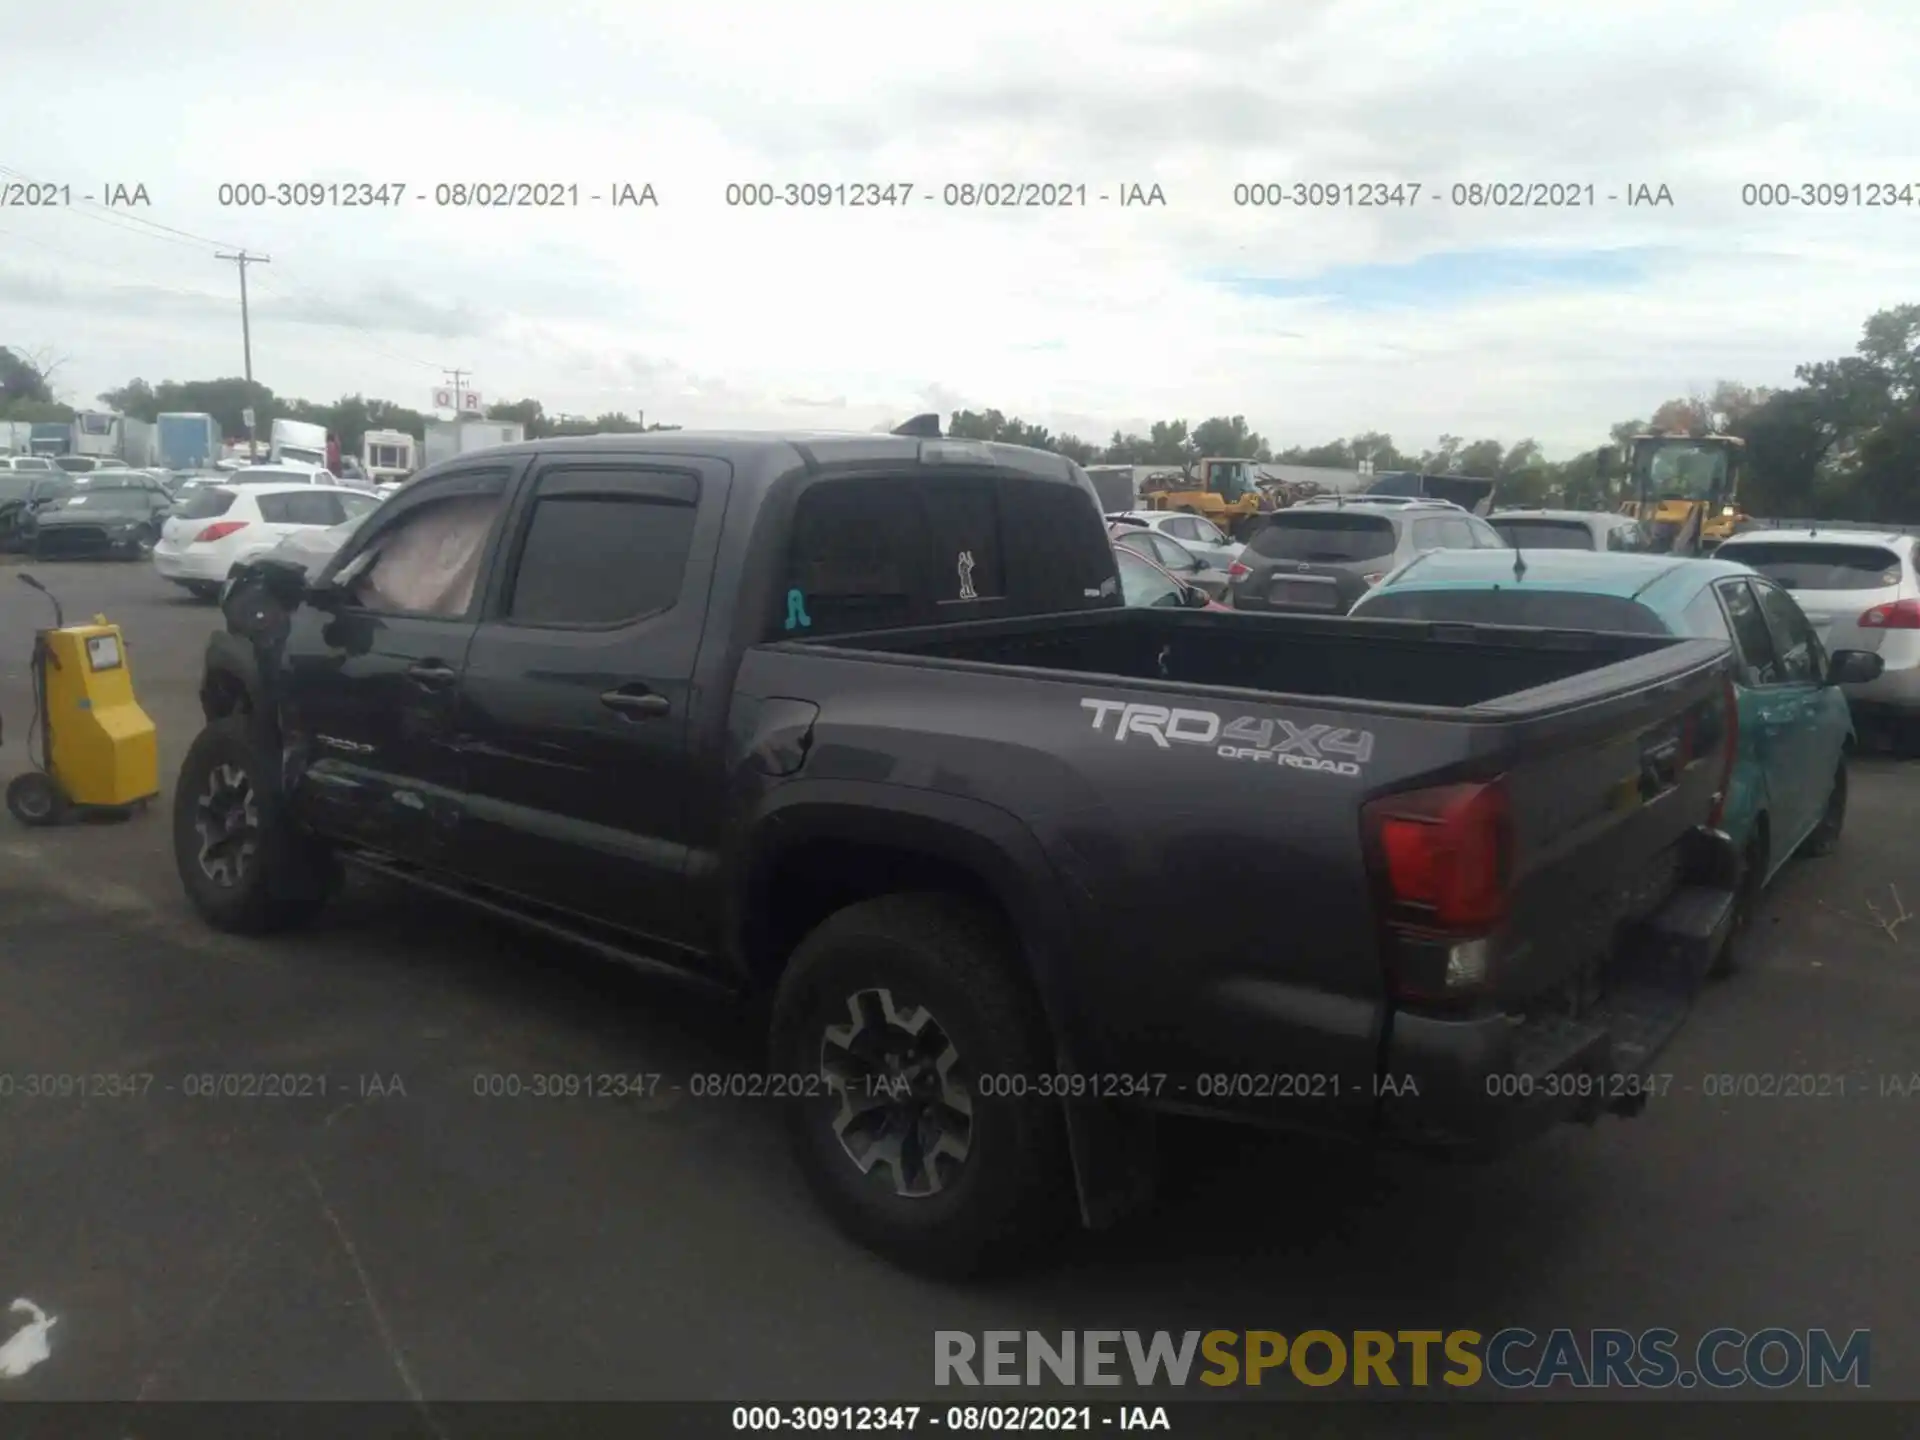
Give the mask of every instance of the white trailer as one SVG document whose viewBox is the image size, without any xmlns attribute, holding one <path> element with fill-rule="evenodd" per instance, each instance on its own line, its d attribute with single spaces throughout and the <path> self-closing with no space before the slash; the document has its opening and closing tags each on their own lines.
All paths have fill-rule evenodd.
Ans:
<svg viewBox="0 0 1920 1440">
<path fill-rule="evenodd" d="M 390 483 L 411 474 L 419 465 L 419 442 L 410 434 L 393 430 L 370 430 L 364 433 L 361 462 L 368 477 L 377 485 Z"/>
<path fill-rule="evenodd" d="M 109 412 L 78 412 L 72 424 L 72 444 L 68 453 L 138 467 L 150 466 L 154 460 L 154 427 L 151 423 Z"/>
<path fill-rule="evenodd" d="M 525 426 L 519 423 L 464 418 L 450 421 L 430 420 L 426 422 L 422 455 L 422 465 L 431 465 L 458 455 L 496 446 L 519 443 L 525 440 Z"/>
</svg>

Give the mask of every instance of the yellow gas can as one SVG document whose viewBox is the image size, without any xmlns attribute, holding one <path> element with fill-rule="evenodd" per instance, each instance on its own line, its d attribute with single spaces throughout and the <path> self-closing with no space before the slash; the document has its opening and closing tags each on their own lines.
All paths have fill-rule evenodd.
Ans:
<svg viewBox="0 0 1920 1440">
<path fill-rule="evenodd" d="M 159 789 L 156 726 L 135 698 L 124 637 L 119 627 L 96 615 L 92 622 L 42 631 L 36 659 L 41 667 L 46 769 L 65 801 L 74 807 L 120 809 L 157 796 Z"/>
</svg>

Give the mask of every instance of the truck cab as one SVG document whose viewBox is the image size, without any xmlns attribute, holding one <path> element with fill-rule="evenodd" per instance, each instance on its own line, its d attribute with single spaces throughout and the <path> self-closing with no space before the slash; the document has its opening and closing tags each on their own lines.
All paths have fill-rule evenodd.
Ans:
<svg viewBox="0 0 1920 1440">
<path fill-rule="evenodd" d="M 268 458 L 270 463 L 290 462 L 325 469 L 327 458 L 327 433 L 325 427 L 316 424 L 280 419 L 272 422 Z"/>
</svg>

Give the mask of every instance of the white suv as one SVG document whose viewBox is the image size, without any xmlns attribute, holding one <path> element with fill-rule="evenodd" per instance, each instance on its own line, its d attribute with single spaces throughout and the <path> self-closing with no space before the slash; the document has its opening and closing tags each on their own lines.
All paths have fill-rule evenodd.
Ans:
<svg viewBox="0 0 1920 1440">
<path fill-rule="evenodd" d="M 296 480 L 290 483 L 224 483 L 199 487 L 185 498 L 166 523 L 151 555 L 158 574 L 202 598 L 215 598 L 236 567 L 301 532 L 317 532 L 361 518 L 380 504 L 379 496 L 357 490 Z"/>
<path fill-rule="evenodd" d="M 1892 722 L 1909 744 L 1920 739 L 1920 570 L 1916 566 L 1916 540 L 1914 535 L 1849 523 L 1843 526 L 1787 530 L 1749 530 L 1733 536 L 1714 551 L 1714 557 L 1748 565 L 1790 592 L 1830 654 L 1841 649 L 1869 650 L 1881 655 L 1885 669 L 1878 680 L 1844 687 L 1856 718 Z"/>
</svg>

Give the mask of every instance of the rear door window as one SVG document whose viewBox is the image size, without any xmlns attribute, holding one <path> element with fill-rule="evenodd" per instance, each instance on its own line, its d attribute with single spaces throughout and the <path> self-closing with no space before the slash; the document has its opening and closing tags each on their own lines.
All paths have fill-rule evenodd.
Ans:
<svg viewBox="0 0 1920 1440">
<path fill-rule="evenodd" d="M 1496 517 L 1490 524 L 1513 548 L 1538 550 L 1553 549 L 1594 550 L 1593 535 L 1585 522 L 1533 519 L 1504 521 Z"/>
<path fill-rule="evenodd" d="M 1339 563 L 1372 560 L 1390 556 L 1396 548 L 1393 524 L 1381 515 L 1341 514 L 1338 510 L 1278 514 L 1249 541 L 1248 551 L 1269 560 L 1302 563 Z"/>
<path fill-rule="evenodd" d="M 1717 588 L 1732 627 L 1738 652 L 1747 670 L 1750 683 L 1761 686 L 1781 683 L 1781 673 L 1770 630 L 1749 585 L 1740 579 L 1721 583 Z"/>
<path fill-rule="evenodd" d="M 1829 542 L 1731 542 L 1719 546 L 1716 557 L 1746 565 L 1789 590 L 1830 591 L 1861 591 L 1882 589 L 1901 583 L 1902 564 L 1897 552 L 1880 546 Z"/>
<path fill-rule="evenodd" d="M 1464 518 L 1456 517 L 1447 517 L 1439 521 L 1440 543 L 1443 548 L 1473 549 L 1477 547 L 1473 531 Z"/>
<path fill-rule="evenodd" d="M 583 467 L 543 473 L 522 544 L 506 612 L 508 619 L 526 625 L 614 625 L 665 612 L 679 603 L 698 505 L 698 484 L 691 477 L 622 468 Z"/>
</svg>

